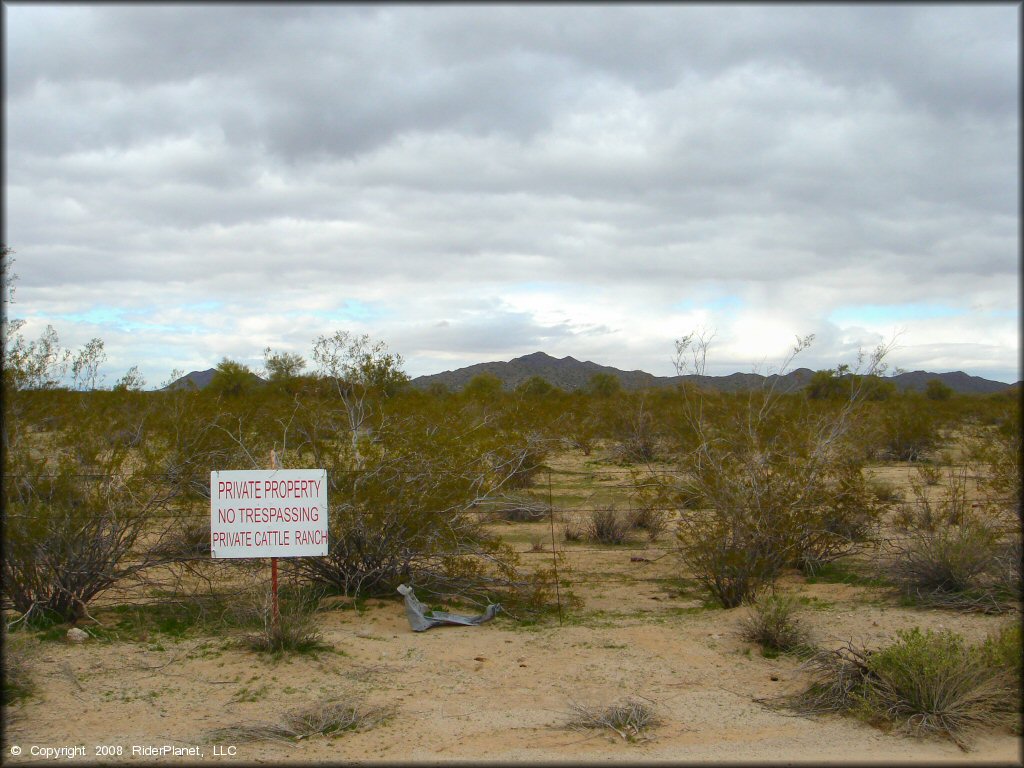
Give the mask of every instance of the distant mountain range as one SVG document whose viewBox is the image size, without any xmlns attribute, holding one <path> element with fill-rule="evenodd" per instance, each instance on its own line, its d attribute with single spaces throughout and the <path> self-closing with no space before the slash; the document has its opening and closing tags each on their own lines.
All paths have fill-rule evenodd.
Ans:
<svg viewBox="0 0 1024 768">
<path fill-rule="evenodd" d="M 474 376 L 489 372 L 501 380 L 505 389 L 511 390 L 533 376 L 539 376 L 555 386 L 570 391 L 586 387 L 594 373 L 604 373 L 616 376 L 625 390 L 633 390 L 674 385 L 682 381 L 692 382 L 700 386 L 728 392 L 747 390 L 774 383 L 778 391 L 796 391 L 806 386 L 814 372 L 807 368 L 799 368 L 780 376 L 773 374 L 766 377 L 756 373 L 735 373 L 724 376 L 656 376 L 640 370 L 626 371 L 588 361 L 579 361 L 572 357 L 555 358 L 542 352 L 537 352 L 505 362 L 490 362 L 477 364 L 451 371 L 417 377 L 410 382 L 415 387 L 424 389 L 437 382 L 454 391 L 463 388 Z M 929 380 L 938 379 L 959 394 L 991 394 L 1015 386 L 970 375 L 963 372 L 933 373 L 913 371 L 886 378 L 900 390 L 924 391 Z"/>
<path fill-rule="evenodd" d="M 725 376 L 656 376 L 640 370 L 627 371 L 569 357 L 556 358 L 540 351 L 505 362 L 501 361 L 481 363 L 450 371 L 416 377 L 410 383 L 421 390 L 438 383 L 453 391 L 461 389 L 474 377 L 482 373 L 491 373 L 501 380 L 504 388 L 510 391 L 533 376 L 539 376 L 555 386 L 570 391 L 586 387 L 595 373 L 604 373 L 616 376 L 625 390 L 672 386 L 682 381 L 693 382 L 699 386 L 730 392 L 746 390 L 774 383 L 778 391 L 795 391 L 805 387 L 814 372 L 807 368 L 798 368 L 780 377 L 774 374 L 768 376 L 752 373 L 735 373 Z M 913 371 L 886 378 L 901 391 L 924 391 L 929 380 L 938 379 L 958 394 L 993 394 L 1021 384 L 1010 385 L 970 375 L 961 371 L 942 373 Z M 202 371 L 194 371 L 169 384 L 165 389 L 192 387 L 203 390 L 212 380 L 215 368 Z M 260 383 L 266 382 L 254 374 Z"/>
</svg>

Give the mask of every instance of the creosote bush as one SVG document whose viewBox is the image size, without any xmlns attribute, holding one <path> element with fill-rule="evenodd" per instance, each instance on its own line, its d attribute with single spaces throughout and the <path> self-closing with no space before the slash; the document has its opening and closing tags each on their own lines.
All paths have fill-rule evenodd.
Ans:
<svg viewBox="0 0 1024 768">
<path fill-rule="evenodd" d="M 763 389 L 737 395 L 711 397 L 687 387 L 679 388 L 684 401 L 677 475 L 662 480 L 665 500 L 676 499 L 680 514 L 677 537 L 679 555 L 696 580 L 724 607 L 736 607 L 774 583 L 784 568 L 797 566 L 810 573 L 823 564 L 852 553 L 870 540 L 884 505 L 873 496 L 863 477 L 859 448 L 851 437 L 854 410 L 861 398 L 854 387 L 849 399 L 839 402 L 784 397 L 768 385 Z M 677 341 L 677 372 L 687 372 L 684 355 L 693 354 L 695 373 L 702 374 L 707 347 L 706 339 L 690 337 Z M 879 373 L 886 348 L 878 348 L 869 363 L 868 374 Z M 810 336 L 794 346 L 793 357 L 810 344 Z M 700 499 L 704 508 L 688 509 L 687 499 Z"/>
<path fill-rule="evenodd" d="M 654 541 L 668 530 L 670 522 L 670 513 L 666 510 L 651 506 L 643 505 L 634 508 L 629 512 L 628 520 L 630 527 L 639 530 L 645 531 L 650 541 Z"/>
<path fill-rule="evenodd" d="M 565 522 L 563 529 L 563 536 L 565 541 L 574 543 L 584 541 L 586 537 L 586 529 L 584 523 L 579 517 L 574 516 Z"/>
<path fill-rule="evenodd" d="M 503 493 L 496 496 L 482 499 L 474 503 L 474 508 L 478 510 L 488 512 L 493 520 L 508 522 L 536 522 L 548 518 L 551 513 L 549 506 L 546 502 L 534 496 L 520 493 Z"/>
</svg>

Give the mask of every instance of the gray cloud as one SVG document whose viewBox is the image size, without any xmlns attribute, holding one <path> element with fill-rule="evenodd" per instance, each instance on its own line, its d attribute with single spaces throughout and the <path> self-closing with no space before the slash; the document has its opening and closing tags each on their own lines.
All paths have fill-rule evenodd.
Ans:
<svg viewBox="0 0 1024 768">
<path fill-rule="evenodd" d="M 1011 340 L 971 347 L 970 364 L 1018 379 L 1015 329 L 1018 273 L 1018 9 L 1012 6 L 608 6 L 34 6 L 6 7 L 7 242 L 19 252 L 20 299 L 33 316 L 79 315 L 95 306 L 149 306 L 164 314 L 182 303 L 217 302 L 237 314 L 213 323 L 203 347 L 220 355 L 258 355 L 265 337 L 296 348 L 351 317 L 301 313 L 356 300 L 379 312 L 364 328 L 400 340 L 410 364 L 456 358 L 468 362 L 540 348 L 632 368 L 663 363 L 681 323 L 705 319 L 723 326 L 723 364 L 747 365 L 761 349 L 740 339 L 743 313 L 764 318 L 763 328 L 818 333 L 821 362 L 883 332 L 869 323 L 841 328 L 827 320 L 837 306 L 948 305 L 975 313 L 959 332 Z M 906 355 L 945 365 L 939 329 L 912 318 Z M 153 330 L 153 344 L 177 348 L 181 339 Z M 717 295 L 743 303 L 740 314 L 716 307 Z M 70 338 L 104 330 L 71 324 Z M 149 345 L 138 353 L 164 361 Z"/>
</svg>

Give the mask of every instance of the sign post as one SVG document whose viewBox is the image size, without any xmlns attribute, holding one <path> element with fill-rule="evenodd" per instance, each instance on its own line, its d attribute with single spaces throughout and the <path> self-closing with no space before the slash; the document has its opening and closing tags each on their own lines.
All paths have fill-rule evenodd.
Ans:
<svg viewBox="0 0 1024 768">
<path fill-rule="evenodd" d="M 278 598 L 278 558 L 275 556 L 271 558 L 272 584 L 272 625 L 276 631 L 280 631 L 280 622 Z M 270 454 L 270 469 L 275 470 L 279 469 L 276 454 L 276 450 L 272 448 Z"/>
<path fill-rule="evenodd" d="M 272 450 L 269 470 L 211 471 L 211 554 L 212 558 L 247 558 L 270 557 L 272 572 L 272 610 L 275 627 L 279 622 L 277 557 L 327 556 L 328 552 L 328 514 L 326 469 L 279 469 L 276 454 Z"/>
</svg>

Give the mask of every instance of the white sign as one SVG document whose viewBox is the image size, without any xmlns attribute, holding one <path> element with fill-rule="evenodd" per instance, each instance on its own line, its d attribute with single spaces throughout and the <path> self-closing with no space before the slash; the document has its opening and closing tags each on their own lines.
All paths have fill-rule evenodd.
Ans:
<svg viewBox="0 0 1024 768">
<path fill-rule="evenodd" d="M 325 469 L 280 469 L 276 470 L 211 471 L 211 554 L 213 558 L 249 558 L 323 556 L 328 554 L 327 474 Z"/>
</svg>

